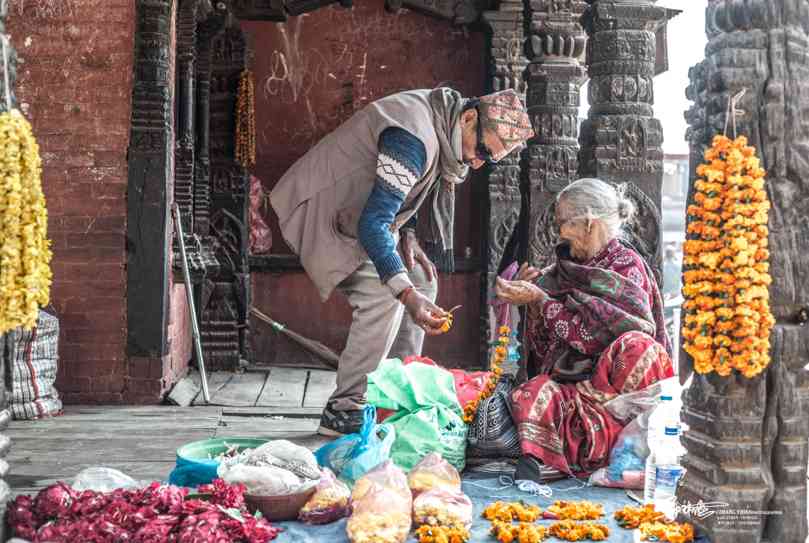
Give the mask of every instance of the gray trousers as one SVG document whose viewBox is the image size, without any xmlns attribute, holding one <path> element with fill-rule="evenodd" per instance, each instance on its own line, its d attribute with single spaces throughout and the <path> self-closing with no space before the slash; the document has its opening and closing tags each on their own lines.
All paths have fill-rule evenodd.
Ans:
<svg viewBox="0 0 809 543">
<path fill-rule="evenodd" d="M 387 358 L 403 358 L 408 355 L 421 355 L 425 332 L 415 324 L 400 302 L 392 295 L 388 287 L 382 283 L 376 269 L 369 260 L 337 286 L 338 290 L 346 296 L 353 310 L 353 317 L 346 346 L 340 355 L 336 389 L 329 401 L 330 406 L 337 410 L 351 410 L 364 407 L 367 387 L 367 374 L 373 372 L 381 361 Z M 435 278 L 429 283 L 421 264 L 415 263 L 413 272 L 408 274 L 416 290 L 434 302 L 437 295 L 437 282 Z"/>
</svg>

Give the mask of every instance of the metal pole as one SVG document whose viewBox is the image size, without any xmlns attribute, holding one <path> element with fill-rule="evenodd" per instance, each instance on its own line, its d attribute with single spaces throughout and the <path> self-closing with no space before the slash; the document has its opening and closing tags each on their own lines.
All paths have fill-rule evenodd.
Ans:
<svg viewBox="0 0 809 543">
<path fill-rule="evenodd" d="M 188 267 L 179 207 L 176 201 L 172 207 L 176 232 L 180 249 L 182 269 L 191 319 L 193 340 L 200 374 L 203 397 L 206 404 L 211 402 L 208 389 L 207 376 L 204 363 L 201 341 L 194 303 L 191 280 Z"/>
</svg>

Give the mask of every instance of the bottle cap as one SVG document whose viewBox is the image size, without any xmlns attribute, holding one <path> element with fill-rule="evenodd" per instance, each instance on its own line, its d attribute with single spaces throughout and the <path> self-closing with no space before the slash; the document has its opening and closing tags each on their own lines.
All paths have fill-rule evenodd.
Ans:
<svg viewBox="0 0 809 543">
<path fill-rule="evenodd" d="M 670 395 L 661 395 L 660 398 L 661 401 L 672 401 L 673 399 L 674 398 Z"/>
<path fill-rule="evenodd" d="M 666 426 L 664 430 L 665 435 L 670 436 L 675 436 L 679 434 L 679 429 L 678 427 L 674 427 Z"/>
</svg>

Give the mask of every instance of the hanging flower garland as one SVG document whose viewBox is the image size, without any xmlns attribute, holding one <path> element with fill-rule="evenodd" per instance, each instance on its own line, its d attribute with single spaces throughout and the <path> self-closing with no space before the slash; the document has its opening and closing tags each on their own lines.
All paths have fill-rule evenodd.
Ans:
<svg viewBox="0 0 809 543">
<path fill-rule="evenodd" d="M 235 139 L 235 158 L 243 167 L 248 168 L 256 164 L 256 141 L 254 77 L 250 70 L 244 69 L 241 74 L 238 88 Z"/>
<path fill-rule="evenodd" d="M 510 340 L 511 330 L 509 326 L 503 325 L 498 328 L 499 333 L 498 344 L 494 349 L 490 366 L 490 374 L 489 379 L 477 398 L 467 402 L 463 409 L 463 419 L 467 424 L 471 424 L 474 420 L 478 409 L 479 403 L 492 395 L 498 382 L 503 372 L 502 365 L 508 354 L 508 347 Z"/>
<path fill-rule="evenodd" d="M 695 183 L 694 203 L 688 206 L 687 240 L 684 245 L 684 320 L 682 330 L 685 351 L 693 357 L 695 370 L 702 375 L 712 371 L 727 377 L 734 369 L 750 379 L 762 372 L 769 364 L 770 332 L 775 322 L 770 310 L 768 287 L 772 282 L 769 272 L 768 232 L 767 225 L 770 205 L 764 186 L 766 173 L 744 135 L 733 140 L 719 134 L 705 153 L 705 163 L 696 168 L 699 178 Z"/>
<path fill-rule="evenodd" d="M 41 184 L 41 162 L 38 145 L 33 135 L 31 126 L 17 109 L 0 115 L 0 335 L 20 326 L 28 330 L 36 325 L 39 308 L 48 304 L 52 274 L 50 268 L 51 255 L 50 242 L 47 238 L 47 211 Z"/>
</svg>

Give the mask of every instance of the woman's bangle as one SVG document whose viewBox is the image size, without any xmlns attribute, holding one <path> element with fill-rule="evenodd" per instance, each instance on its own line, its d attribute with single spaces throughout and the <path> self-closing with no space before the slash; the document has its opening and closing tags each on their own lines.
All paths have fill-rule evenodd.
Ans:
<svg viewBox="0 0 809 543">
<path fill-rule="evenodd" d="M 406 302 L 406 300 L 409 295 L 414 289 L 414 287 L 410 286 L 404 289 L 397 295 L 397 299 L 404 305 Z"/>
</svg>

